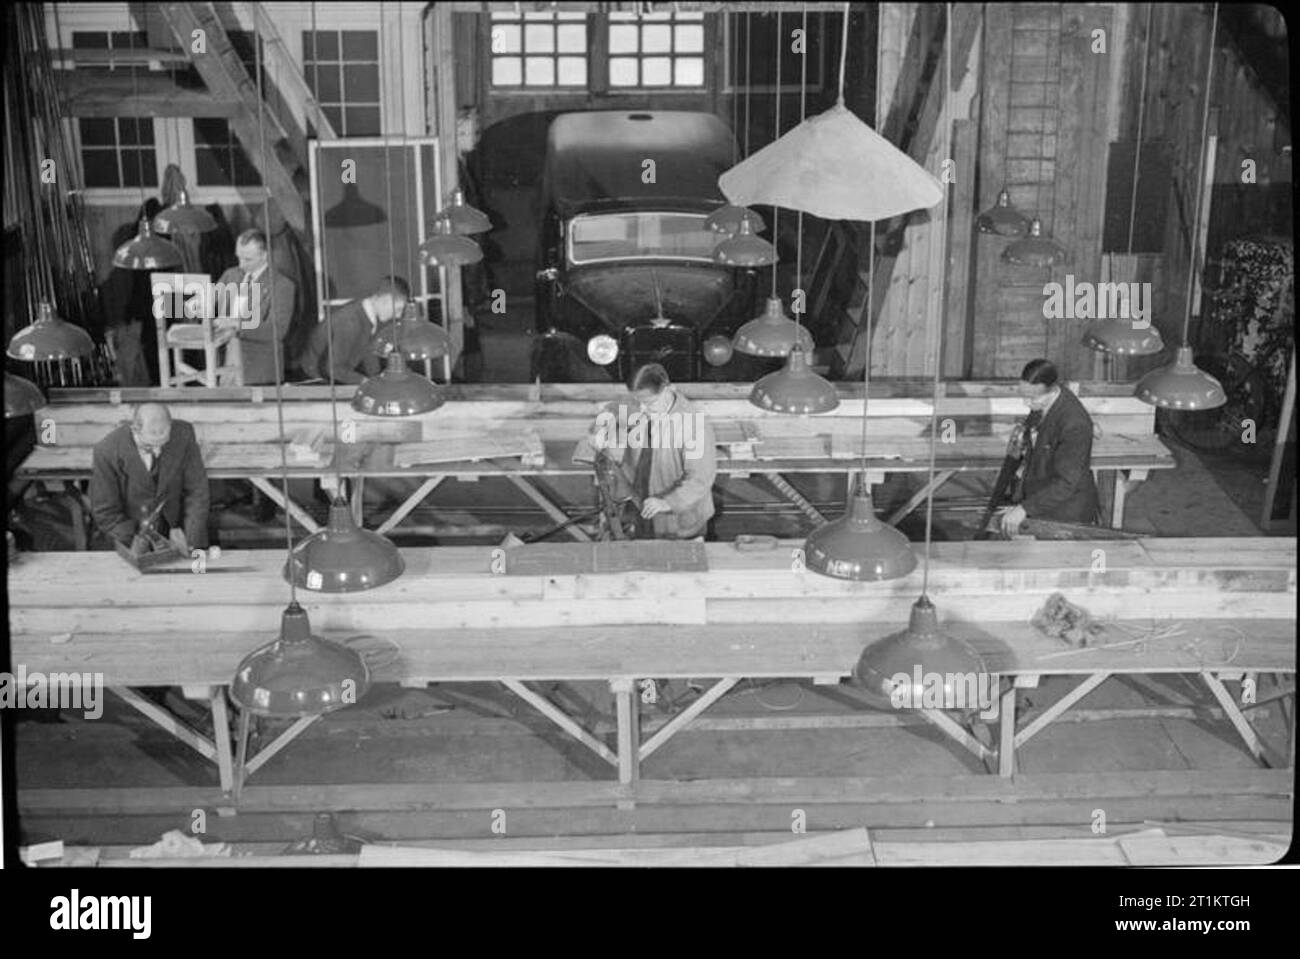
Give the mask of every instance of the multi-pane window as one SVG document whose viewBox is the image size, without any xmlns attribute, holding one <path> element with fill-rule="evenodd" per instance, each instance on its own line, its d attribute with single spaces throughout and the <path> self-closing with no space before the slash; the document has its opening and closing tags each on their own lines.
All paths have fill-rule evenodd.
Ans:
<svg viewBox="0 0 1300 959">
<path fill-rule="evenodd" d="M 152 118 L 80 118 L 78 122 L 81 142 L 81 155 L 85 187 L 89 188 L 152 187 L 158 183 L 157 161 Z"/>
<path fill-rule="evenodd" d="M 494 87 L 585 87 L 587 83 L 587 15 L 581 12 L 529 12 L 517 14 L 493 12 L 491 23 L 491 82 Z"/>
<path fill-rule="evenodd" d="M 221 118 L 194 118 L 193 123 L 195 158 L 196 184 L 203 187 L 220 186 L 261 186 L 261 178 L 226 120 Z"/>
<path fill-rule="evenodd" d="M 157 183 L 158 175 L 153 120 L 149 118 L 78 118 L 84 185 L 89 188 L 109 188 L 150 186 Z M 90 32 L 74 31 L 71 38 L 73 49 L 119 50 L 144 49 L 149 45 L 145 31 Z M 144 74 L 148 67 L 110 66 L 79 67 L 84 70 Z"/>
<path fill-rule="evenodd" d="M 825 83 L 827 14 L 809 13 L 803 50 L 796 50 L 792 39 L 793 31 L 803 29 L 804 19 L 799 13 L 787 13 L 780 17 L 773 13 L 730 14 L 725 18 L 728 86 L 758 92 L 776 91 L 778 55 L 780 60 L 781 90 L 789 92 L 820 91 Z M 806 87 L 802 83 L 806 67 Z"/>
<path fill-rule="evenodd" d="M 352 30 L 314 31 L 303 31 L 303 70 L 308 84 L 339 137 L 375 136 L 381 134 L 378 31 Z"/>
<path fill-rule="evenodd" d="M 611 88 L 686 87 L 702 87 L 704 83 L 704 14 L 700 12 L 665 12 L 639 14 L 613 11 L 609 15 L 609 83 Z"/>
</svg>

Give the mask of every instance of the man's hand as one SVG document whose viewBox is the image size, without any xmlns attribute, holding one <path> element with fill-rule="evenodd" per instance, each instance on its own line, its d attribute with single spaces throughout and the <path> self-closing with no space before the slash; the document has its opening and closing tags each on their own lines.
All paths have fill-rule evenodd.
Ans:
<svg viewBox="0 0 1300 959">
<path fill-rule="evenodd" d="M 171 528 L 169 535 L 169 540 L 179 551 L 188 556 L 189 550 L 187 539 L 183 530 L 179 528 Z"/>
<path fill-rule="evenodd" d="M 671 512 L 671 508 L 667 502 L 663 499 L 658 497 L 649 497 L 644 500 L 641 517 L 645 519 L 650 519 L 659 514 Z"/>
<path fill-rule="evenodd" d="M 1019 532 L 1020 526 L 1028 516 L 1023 506 L 1018 505 L 1007 509 L 1000 516 L 1000 524 L 1003 534 L 1009 538 Z"/>
</svg>

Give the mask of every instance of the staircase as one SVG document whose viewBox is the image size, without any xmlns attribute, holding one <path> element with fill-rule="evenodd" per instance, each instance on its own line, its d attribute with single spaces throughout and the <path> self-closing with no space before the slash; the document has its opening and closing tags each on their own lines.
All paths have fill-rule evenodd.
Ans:
<svg viewBox="0 0 1300 959">
<path fill-rule="evenodd" d="M 237 107 L 227 121 L 290 227 L 301 235 L 307 235 L 308 152 L 306 135 L 295 119 L 295 109 L 310 119 L 321 139 L 333 139 L 336 135 L 271 21 L 259 3 L 244 4 L 252 18 L 263 53 L 263 70 L 278 83 L 276 90 L 289 109 L 275 110 L 260 96 L 256 79 L 248 73 L 212 3 L 159 3 L 158 10 L 182 50 L 190 52 L 191 61 L 213 97 Z M 203 52 L 192 51 L 194 31 L 201 31 L 206 40 Z M 263 129 L 267 148 L 263 150 Z"/>
</svg>

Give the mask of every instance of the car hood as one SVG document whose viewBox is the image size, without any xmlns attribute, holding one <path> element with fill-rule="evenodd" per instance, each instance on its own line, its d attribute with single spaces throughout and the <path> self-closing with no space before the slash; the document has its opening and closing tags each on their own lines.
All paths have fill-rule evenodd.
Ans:
<svg viewBox="0 0 1300 959">
<path fill-rule="evenodd" d="M 676 322 L 704 329 L 725 306 L 733 291 L 732 271 L 708 266 L 629 264 L 591 266 L 573 269 L 568 276 L 565 292 L 615 332 L 628 325 L 646 321 L 658 315 L 658 302 L 662 303 L 663 315 Z"/>
</svg>

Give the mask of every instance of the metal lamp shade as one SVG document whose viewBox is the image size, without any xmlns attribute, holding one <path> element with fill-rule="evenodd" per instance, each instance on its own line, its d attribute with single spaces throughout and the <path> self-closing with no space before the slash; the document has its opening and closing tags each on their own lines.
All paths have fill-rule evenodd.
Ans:
<svg viewBox="0 0 1300 959">
<path fill-rule="evenodd" d="M 6 372 L 4 376 L 4 386 L 5 418 L 17 417 L 32 414 L 46 405 L 46 400 L 40 389 L 32 382 L 22 377 Z"/>
<path fill-rule="evenodd" d="M 491 231 L 493 227 L 490 219 L 481 211 L 465 203 L 463 191 L 457 188 L 452 194 L 449 204 L 438 214 L 439 218 L 447 221 L 454 235 L 469 235 Z"/>
<path fill-rule="evenodd" d="M 806 212 L 826 219 L 874 221 L 934 207 L 944 198 L 943 186 L 928 171 L 855 116 L 840 102 L 828 110 L 808 119 L 722 174 L 717 183 L 727 201 L 738 206 L 769 205 Z"/>
<path fill-rule="evenodd" d="M 112 262 L 115 267 L 133 270 L 161 270 L 181 266 L 183 262 L 181 251 L 169 241 L 154 234 L 148 218 L 141 217 L 138 235 L 115 250 Z"/>
<path fill-rule="evenodd" d="M 1008 190 L 1003 189 L 999 194 L 994 207 L 978 216 L 976 222 L 977 228 L 980 233 L 1015 237 L 1024 236 L 1029 230 L 1031 220 L 1012 206 Z"/>
<path fill-rule="evenodd" d="M 38 304 L 36 319 L 32 324 L 18 331 L 11 339 L 7 348 L 7 354 L 12 358 L 28 362 L 46 362 L 87 357 L 94 352 L 94 342 L 87 331 L 56 316 L 49 302 L 43 301 Z"/>
<path fill-rule="evenodd" d="M 368 689 L 370 680 L 368 668 L 361 654 L 341 644 L 312 635 L 306 611 L 294 601 L 285 609 L 279 638 L 245 657 L 239 665 L 230 688 L 231 698 L 239 707 L 259 716 L 296 717 L 320 715 L 357 702 Z"/>
<path fill-rule="evenodd" d="M 180 189 L 176 202 L 155 216 L 152 222 L 153 229 L 159 233 L 171 235 L 180 234 L 191 234 L 211 232 L 217 228 L 216 220 L 205 210 L 190 204 L 187 191 Z"/>
<path fill-rule="evenodd" d="M 1096 322 L 1087 328 L 1080 343 L 1094 350 L 1122 356 L 1151 355 L 1162 352 L 1165 347 L 1159 330 L 1150 325 L 1143 329 L 1134 328 L 1132 320 L 1115 318 Z"/>
<path fill-rule="evenodd" d="M 790 353 L 786 366 L 782 369 L 766 375 L 757 381 L 751 391 L 749 399 L 752 404 L 762 409 L 785 414 L 815 414 L 828 412 L 840 405 L 835 386 L 809 368 L 804 350 L 797 345 Z"/>
<path fill-rule="evenodd" d="M 869 645 L 863 650 L 854 672 L 855 683 L 864 690 L 867 703 L 877 709 L 924 708 L 974 710 L 986 708 L 990 704 L 978 702 L 979 690 L 988 688 L 979 678 L 987 675 L 987 666 L 978 651 L 969 642 L 946 633 L 939 625 L 934 605 L 924 594 L 912 606 L 908 628 Z"/>
<path fill-rule="evenodd" d="M 808 330 L 785 315 L 781 297 L 767 297 L 765 311 L 754 319 L 742 325 L 733 338 L 732 344 L 737 351 L 750 355 L 765 357 L 788 356 L 797 343 L 804 351 L 811 352 L 816 344 Z"/>
<path fill-rule="evenodd" d="M 735 234 L 722 241 L 713 250 L 713 261 L 722 265 L 734 267 L 756 267 L 770 265 L 777 261 L 777 253 L 773 245 L 754 234 L 753 225 L 747 220 L 742 220 L 738 230 Z"/>
<path fill-rule="evenodd" d="M 394 351 L 388 354 L 386 369 L 378 376 L 368 378 L 359 386 L 351 401 L 352 408 L 361 413 L 377 416 L 407 416 L 433 411 L 440 407 L 445 401 L 442 391 L 426 377 L 409 371 L 402 353 Z"/>
<path fill-rule="evenodd" d="M 1137 397 L 1154 406 L 1189 411 L 1213 409 L 1225 405 L 1226 397 L 1222 384 L 1213 376 L 1199 369 L 1194 363 L 1192 349 L 1188 346 L 1180 346 L 1173 363 L 1152 371 L 1139 381 L 1135 393 Z"/>
<path fill-rule="evenodd" d="M 1067 257 L 1065 249 L 1048 237 L 1043 234 L 1041 222 L 1037 217 L 1030 222 L 1028 234 L 1008 245 L 1001 255 L 1004 260 L 1017 265 L 1042 266 L 1050 266 L 1063 262 Z"/>
<path fill-rule="evenodd" d="M 734 347 L 731 339 L 723 335 L 714 335 L 705 340 L 702 346 L 703 357 L 710 366 L 717 367 L 723 366 L 731 360 L 734 352 Z"/>
<path fill-rule="evenodd" d="M 328 526 L 299 543 L 293 550 L 284 568 L 285 578 L 301 588 L 328 593 L 355 592 L 374 588 L 392 581 L 404 572 L 404 560 L 394 544 L 381 534 L 359 528 L 354 520 L 350 506 L 344 501 L 331 504 Z"/>
<path fill-rule="evenodd" d="M 450 343 L 448 335 L 442 327 L 429 321 L 405 319 L 381 329 L 375 336 L 375 352 L 381 356 L 387 356 L 392 353 L 396 344 L 400 344 L 401 352 L 406 359 L 413 362 L 440 358 L 450 353 Z"/>
<path fill-rule="evenodd" d="M 706 217 L 705 226 L 710 231 L 731 235 L 738 233 L 742 222 L 749 222 L 752 233 L 758 233 L 764 230 L 766 225 L 761 215 L 748 208 L 727 204 L 715 210 Z"/>
<path fill-rule="evenodd" d="M 902 533 L 878 520 L 875 515 L 870 493 L 861 484 L 844 516 L 821 527 L 808 536 L 804 546 L 804 561 L 808 570 L 837 579 L 871 581 L 899 578 L 907 575 L 916 567 L 917 559 L 909 541 Z"/>
<path fill-rule="evenodd" d="M 433 227 L 435 234 L 421 244 L 420 251 L 422 261 L 427 265 L 444 267 L 469 265 L 481 261 L 483 256 L 482 250 L 477 243 L 463 236 L 453 234 L 451 225 L 446 218 L 435 219 Z"/>
</svg>

